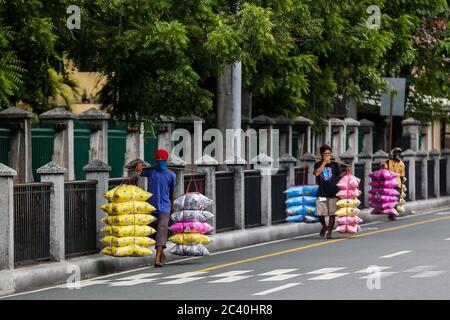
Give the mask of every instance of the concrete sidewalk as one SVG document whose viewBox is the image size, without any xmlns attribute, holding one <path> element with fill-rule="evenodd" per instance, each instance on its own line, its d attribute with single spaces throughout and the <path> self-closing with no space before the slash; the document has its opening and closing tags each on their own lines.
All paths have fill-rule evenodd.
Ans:
<svg viewBox="0 0 450 320">
<path fill-rule="evenodd" d="M 65 284 L 69 277 L 74 274 L 74 265 L 79 267 L 81 279 L 85 279 L 137 268 L 153 265 L 154 256 L 135 258 L 131 257 L 125 258 L 117 258 L 98 254 L 69 259 L 64 262 L 50 262 L 32 266 L 19 268 L 12 271 L 0 271 L 0 296 L 39 288 L 48 286 Z M 320 224 L 309 224 L 299 223 L 297 224 L 282 224 L 220 233 L 213 236 L 213 242 L 207 246 L 210 252 L 217 252 L 277 240 L 320 232 Z M 406 203 L 405 207 L 406 211 L 402 216 L 421 211 L 450 207 L 450 197 L 442 197 L 438 199 L 423 200 Z M 380 216 L 370 215 L 371 209 L 363 209 L 360 216 L 366 224 L 374 221 L 387 220 L 385 215 Z M 173 261 L 184 258 L 167 253 L 167 261 Z"/>
</svg>

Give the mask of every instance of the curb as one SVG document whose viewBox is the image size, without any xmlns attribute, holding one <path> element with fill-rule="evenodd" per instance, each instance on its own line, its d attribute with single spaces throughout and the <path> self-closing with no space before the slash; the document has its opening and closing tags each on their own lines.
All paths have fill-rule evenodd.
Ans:
<svg viewBox="0 0 450 320">
<path fill-rule="evenodd" d="M 74 272 L 73 266 L 79 266 L 81 280 L 129 270 L 151 266 L 154 260 L 153 256 L 118 258 L 97 254 L 69 259 L 63 262 L 50 262 L 28 267 L 19 268 L 11 271 L 0 271 L 0 296 L 23 292 L 50 286 L 63 285 Z M 283 224 L 230 231 L 213 235 L 213 240 L 207 249 L 213 253 L 272 241 L 285 239 L 320 232 L 320 224 L 309 224 L 299 223 L 297 224 Z M 410 202 L 405 203 L 405 212 L 401 216 L 412 215 L 421 211 L 429 211 L 450 206 L 450 196 Z M 370 215 L 371 209 L 361 209 L 360 217 L 367 223 L 386 220 L 386 215 Z M 185 258 L 167 253 L 167 261 L 175 261 Z"/>
</svg>

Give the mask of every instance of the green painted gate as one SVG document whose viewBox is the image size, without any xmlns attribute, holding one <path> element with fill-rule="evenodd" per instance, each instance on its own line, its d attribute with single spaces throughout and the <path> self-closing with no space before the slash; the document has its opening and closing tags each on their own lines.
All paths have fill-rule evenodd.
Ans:
<svg viewBox="0 0 450 320">
<path fill-rule="evenodd" d="M 6 165 L 8 165 L 9 161 L 8 159 L 8 155 L 10 147 L 10 130 L 8 129 L 0 128 L 0 163 L 2 163 Z"/>
<path fill-rule="evenodd" d="M 144 160 L 154 166 L 156 165 L 155 160 L 154 154 L 158 147 L 158 140 L 156 136 L 145 134 L 144 137 Z"/>
<path fill-rule="evenodd" d="M 84 171 L 83 172 L 83 167 L 89 163 L 90 134 L 89 125 L 76 121 L 74 125 L 74 162 L 75 180 L 85 180 L 86 175 Z"/>
<path fill-rule="evenodd" d="M 55 130 L 52 128 L 32 128 L 31 132 L 32 136 L 32 169 L 34 181 L 40 181 L 40 176 L 36 172 L 37 169 L 46 164 L 52 160 L 54 141 Z"/>
<path fill-rule="evenodd" d="M 110 122 L 108 130 L 108 163 L 111 167 L 110 177 L 115 178 L 122 177 L 125 163 L 126 142 L 127 128 L 126 124 L 122 124 L 114 122 Z"/>
</svg>

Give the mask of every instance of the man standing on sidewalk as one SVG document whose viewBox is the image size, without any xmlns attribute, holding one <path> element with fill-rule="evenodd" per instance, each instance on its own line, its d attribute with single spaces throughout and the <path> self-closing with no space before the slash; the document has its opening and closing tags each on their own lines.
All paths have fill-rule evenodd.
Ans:
<svg viewBox="0 0 450 320">
<path fill-rule="evenodd" d="M 165 258 L 164 251 L 168 236 L 168 226 L 170 215 L 173 211 L 173 197 L 176 181 L 176 174 L 167 168 L 168 153 L 165 149 L 160 149 L 155 152 L 156 167 L 143 169 L 143 165 L 142 162 L 138 162 L 135 167 L 135 172 L 148 178 L 148 184 L 147 191 L 153 195 L 148 200 L 150 204 L 157 209 L 151 213 L 158 217 L 157 223 L 156 242 L 155 246 L 156 248 L 155 267 L 163 267 Z"/>
<path fill-rule="evenodd" d="M 335 221 L 335 213 L 337 209 L 337 200 L 336 195 L 339 190 L 338 189 L 337 184 L 343 172 L 337 162 L 331 160 L 332 152 L 331 148 L 325 144 L 320 149 L 322 159 L 314 164 L 314 174 L 316 177 L 317 184 L 319 185 L 318 194 L 317 210 L 316 214 L 319 218 L 320 223 L 322 224 L 322 228 L 320 232 L 322 238 L 327 230 L 327 239 L 332 239 L 331 235 Z M 329 217 L 328 228 L 325 219 L 326 215 Z"/>
</svg>

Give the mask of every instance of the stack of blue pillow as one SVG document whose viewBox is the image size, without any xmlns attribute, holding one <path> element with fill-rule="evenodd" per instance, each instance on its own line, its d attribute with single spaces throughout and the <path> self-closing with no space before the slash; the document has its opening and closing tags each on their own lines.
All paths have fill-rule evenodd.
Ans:
<svg viewBox="0 0 450 320">
<path fill-rule="evenodd" d="M 302 186 L 292 186 L 283 192 L 289 197 L 285 202 L 287 206 L 286 213 L 289 215 L 286 219 L 287 222 L 296 222 L 315 223 L 319 221 L 318 217 L 315 215 L 316 211 L 317 195 L 318 189 L 318 185 L 306 185 Z"/>
</svg>

